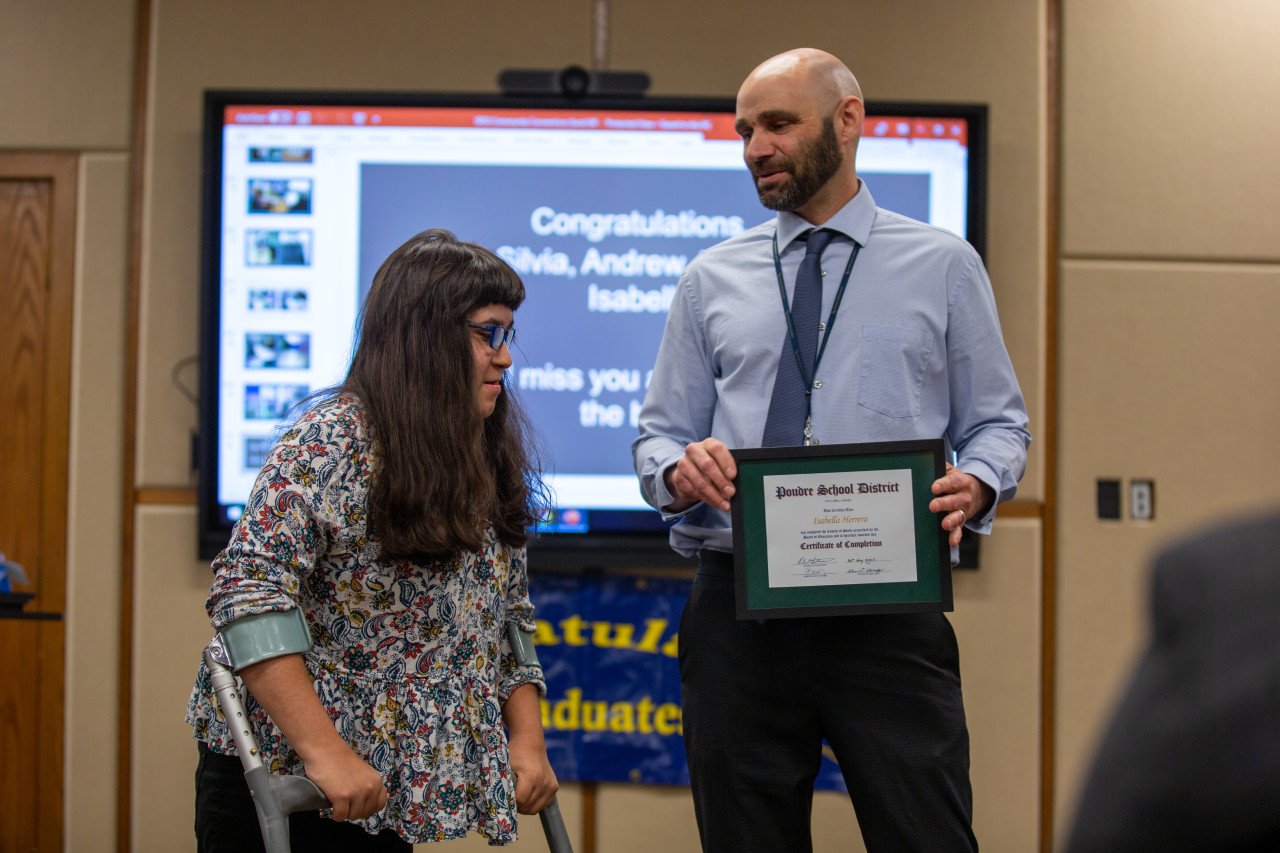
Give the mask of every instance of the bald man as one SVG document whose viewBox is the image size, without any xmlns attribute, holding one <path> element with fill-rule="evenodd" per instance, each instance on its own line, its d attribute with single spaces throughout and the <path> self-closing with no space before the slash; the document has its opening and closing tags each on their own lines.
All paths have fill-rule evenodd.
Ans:
<svg viewBox="0 0 1280 853">
<path fill-rule="evenodd" d="M 804 48 L 773 57 L 752 71 L 738 92 L 736 127 L 759 199 L 778 216 L 704 252 L 690 263 L 678 286 L 632 448 L 645 499 L 675 521 L 670 539 L 677 552 L 698 558 L 699 570 L 679 626 L 685 744 L 704 851 L 809 851 L 811 794 L 825 738 L 838 758 L 866 844 L 871 851 L 974 850 L 968 744 L 954 632 L 942 613 L 738 621 L 735 617 L 730 514 L 735 467 L 729 448 L 944 438 L 956 461 L 931 488 L 953 551 L 964 529 L 988 533 L 997 503 L 1012 498 L 1024 469 L 1029 436 L 1025 407 L 1002 338 L 989 280 L 974 249 L 952 234 L 878 208 L 854 166 L 864 115 L 861 91 L 850 69 L 829 53 Z M 802 379 L 786 322 L 801 261 L 815 226 L 832 233 L 816 239 L 823 271 L 817 365 Z M 774 391 L 797 381 L 809 390 L 807 430 L 771 418 Z"/>
</svg>

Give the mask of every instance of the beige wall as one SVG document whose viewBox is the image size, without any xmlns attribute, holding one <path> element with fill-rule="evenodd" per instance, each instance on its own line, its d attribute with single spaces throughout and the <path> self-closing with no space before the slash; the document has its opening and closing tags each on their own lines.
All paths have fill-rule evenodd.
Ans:
<svg viewBox="0 0 1280 853">
<path fill-rule="evenodd" d="M 120 450 L 123 445 L 126 293 L 125 226 L 127 222 L 128 157 L 123 153 L 87 154 L 81 158 L 78 211 L 69 471 L 66 631 L 66 670 L 64 778 L 76 782 L 65 787 L 64 809 L 68 817 L 65 841 L 67 850 L 91 850 L 101 843 L 101 827 L 114 825 L 116 810 L 116 744 L 120 693 L 118 658 L 122 492 Z"/>
<path fill-rule="evenodd" d="M 95 150 L 99 149 L 122 150 L 129 145 L 135 14 L 133 0 L 106 0 L 92 3 L 81 0 L 6 0 L 0 10 L 0 90 L 0 148 Z"/>
<path fill-rule="evenodd" d="M 197 413 L 169 379 L 175 364 L 196 351 L 200 91 L 216 87 L 322 87 L 492 91 L 499 68 L 591 64 L 591 0 L 497 1 L 483 6 L 394 2 L 362 5 L 358 14 L 339 1 L 202 4 L 152 0 L 143 253 L 136 477 L 142 489 L 191 486 L 187 444 Z M 1044 408 L 1044 276 L 1044 52 L 1046 25 L 1039 0 L 982 0 L 976 5 L 923 0 L 838 5 L 800 0 L 785 9 L 757 0 L 736 4 L 731 15 L 672 0 L 611 0 L 611 66 L 652 73 L 655 93 L 731 94 L 755 61 L 786 47 L 814 44 L 846 58 L 872 99 L 971 100 L 991 103 L 992 129 L 988 260 L 1011 353 L 1038 430 Z M 111 604 L 119 577 L 118 545 L 108 521 L 119 518 L 120 473 L 110 460 L 123 419 L 118 396 L 125 332 L 122 314 L 134 3 L 65 1 L 9 4 L 0 31 L 0 77 L 24 84 L 0 88 L 2 114 L 36 113 L 36 123 L 0 122 L 0 149 L 70 149 L 84 152 L 79 310 L 97 322 L 77 324 L 77 455 L 73 456 L 72 583 L 84 582 L 68 601 L 68 652 L 68 778 L 94 780 L 96 800 L 68 796 L 68 850 L 113 850 L 115 840 L 95 822 L 110 819 L 115 769 L 110 741 L 116 624 Z M 956 578 L 956 614 L 973 747 L 975 826 L 987 850 L 1034 850 L 1037 837 L 1041 525 L 1037 519 L 1003 520 L 983 548 L 983 570 Z M 195 513 L 190 506 L 149 506 L 137 511 L 133 613 L 133 850 L 188 849 L 191 820 L 191 744 L 181 716 L 189 681 L 207 631 L 202 612 L 208 570 L 193 558 Z M 600 850 L 694 849 L 690 802 L 680 790 L 602 786 L 598 809 Z M 854 819 L 842 799 L 824 794 L 814 805 L 818 850 L 851 849 Z M 1045 445 L 1037 442 L 1020 498 L 1043 501 Z M 564 809 L 575 831 L 582 802 L 573 788 L 563 795 Z M 93 433 L 97 419 L 115 426 Z"/>
<path fill-rule="evenodd" d="M 1153 551 L 1216 520 L 1280 501 L 1275 431 L 1280 404 L 1269 368 L 1280 356 L 1273 320 L 1280 308 L 1280 221 L 1273 198 L 1280 172 L 1274 153 L 1280 113 L 1271 108 L 1280 72 L 1274 45 L 1280 30 L 1280 7 L 1266 0 L 1231 0 L 1210 4 L 1187 0 L 1065 0 L 1064 11 L 1062 264 L 1059 314 L 1061 334 L 1058 567 L 1057 792 L 1061 826 L 1068 822 L 1096 740 L 1146 633 L 1147 571 Z M 1156 480 L 1156 516 L 1152 522 L 1098 521 L 1093 500 L 1097 478 Z"/>
</svg>

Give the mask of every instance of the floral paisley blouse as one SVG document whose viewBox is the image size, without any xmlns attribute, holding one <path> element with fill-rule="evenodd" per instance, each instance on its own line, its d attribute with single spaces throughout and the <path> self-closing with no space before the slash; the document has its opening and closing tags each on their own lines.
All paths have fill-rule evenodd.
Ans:
<svg viewBox="0 0 1280 853">
<path fill-rule="evenodd" d="M 206 605 L 215 629 L 244 616 L 301 607 L 309 625 L 314 647 L 304 656 L 318 694 L 341 736 L 383 777 L 390 795 L 385 809 L 357 823 L 373 834 L 389 827 L 410 842 L 457 839 L 476 829 L 497 845 L 515 840 L 514 781 L 499 709 L 511 691 L 528 682 L 546 692 L 539 666 L 517 667 L 504 628 L 509 620 L 530 631 L 534 628 L 523 549 L 506 547 L 487 530 L 482 550 L 436 564 L 380 561 L 378 539 L 366 530 L 366 499 L 373 462 L 364 414 L 354 399 L 342 397 L 319 404 L 284 434 L 267 459 L 227 548 L 214 560 L 214 582 Z M 187 721 L 215 753 L 237 754 L 202 662 L 188 706 Z M 273 772 L 302 775 L 302 762 L 261 707 L 247 694 L 245 700 L 265 762 Z"/>
</svg>

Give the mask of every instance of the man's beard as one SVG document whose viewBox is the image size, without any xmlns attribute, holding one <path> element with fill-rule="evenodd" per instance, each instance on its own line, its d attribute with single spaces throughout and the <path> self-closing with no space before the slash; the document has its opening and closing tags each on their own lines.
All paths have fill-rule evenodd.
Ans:
<svg viewBox="0 0 1280 853">
<path fill-rule="evenodd" d="M 762 164 L 748 164 L 761 202 L 767 209 L 792 212 L 808 203 L 817 192 L 834 176 L 843 164 L 843 154 L 835 133 L 833 119 L 827 116 L 818 135 L 798 152 L 795 161 L 777 154 Z M 791 178 L 780 187 L 773 190 L 761 189 L 759 181 L 759 172 L 764 165 L 764 171 L 780 171 L 788 173 Z"/>
</svg>

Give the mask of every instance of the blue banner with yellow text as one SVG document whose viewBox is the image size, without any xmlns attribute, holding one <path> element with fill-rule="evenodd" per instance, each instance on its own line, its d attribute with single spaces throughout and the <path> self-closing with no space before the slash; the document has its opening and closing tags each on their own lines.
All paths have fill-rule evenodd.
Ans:
<svg viewBox="0 0 1280 853">
<path fill-rule="evenodd" d="M 679 672 L 676 657 L 677 624 L 690 586 L 689 580 L 585 575 L 563 576 L 534 573 L 529 578 L 538 629 L 534 639 L 547 683 L 547 694 L 542 703 L 542 719 L 550 761 L 561 781 L 633 782 L 651 784 L 689 784 L 681 731 Z"/>
<path fill-rule="evenodd" d="M 538 627 L 534 639 L 547 682 L 547 694 L 540 704 L 549 758 L 560 782 L 625 782 L 666 785 L 688 785 L 689 779 L 682 738 L 677 642 L 678 622 L 692 582 L 686 579 L 532 573 L 529 582 Z M 815 788 L 844 790 L 837 766 L 825 756 Z"/>
</svg>

